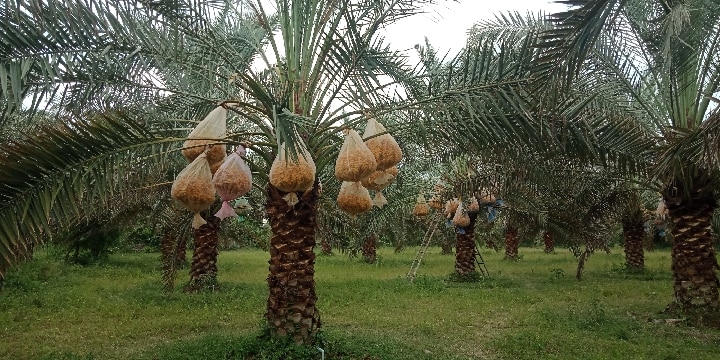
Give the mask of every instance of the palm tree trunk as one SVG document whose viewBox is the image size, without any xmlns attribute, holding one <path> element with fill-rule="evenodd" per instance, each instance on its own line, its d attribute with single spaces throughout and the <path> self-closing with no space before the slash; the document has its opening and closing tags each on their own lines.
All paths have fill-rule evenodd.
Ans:
<svg viewBox="0 0 720 360">
<path fill-rule="evenodd" d="M 467 227 L 459 228 L 462 233 L 457 233 L 456 239 L 455 273 L 458 277 L 467 279 L 468 277 L 477 272 L 475 261 L 475 253 L 476 249 L 474 237 L 474 231 L 477 215 L 477 213 L 472 213 L 468 213 L 471 222 Z"/>
<path fill-rule="evenodd" d="M 313 250 L 316 242 L 316 221 L 319 197 L 317 179 L 314 187 L 301 196 L 298 203 L 291 208 L 283 198 L 285 194 L 270 184 L 268 185 L 266 211 L 272 231 L 270 242 L 270 252 L 268 284 L 269 294 L 265 316 L 270 334 L 275 337 L 290 338 L 298 344 L 312 344 L 321 325 L 319 312 L 316 306 L 317 297 L 315 289 L 314 272 L 315 254 Z"/>
<path fill-rule="evenodd" d="M 642 220 L 642 216 L 638 219 L 629 219 L 622 222 L 624 241 L 624 249 L 626 260 L 625 265 L 626 269 L 634 271 L 639 271 L 644 269 L 644 250 L 643 246 L 644 234 L 644 228 Z"/>
<path fill-rule="evenodd" d="M 332 249 L 332 244 L 325 238 L 323 238 L 321 242 L 321 253 L 324 255 L 331 255 L 333 254 Z"/>
<path fill-rule="evenodd" d="M 695 178 L 692 185 L 688 186 L 679 181 L 667 187 L 663 193 L 664 198 L 672 225 L 671 229 L 673 237 L 672 252 L 672 269 L 674 281 L 674 301 L 670 308 L 678 307 L 683 310 L 698 309 L 696 310 L 716 309 L 720 306 L 719 301 L 717 270 L 718 266 L 714 246 L 714 239 L 711 228 L 712 216 L 717 204 L 712 194 L 707 192 L 704 188 L 707 184 L 699 178 Z"/>
<path fill-rule="evenodd" d="M 654 230 L 650 235 L 645 237 L 643 242 L 644 250 L 650 252 L 654 251 L 654 246 L 655 242 L 654 237 L 655 239 Z"/>
<path fill-rule="evenodd" d="M 377 259 L 376 242 L 376 238 L 375 234 L 370 234 L 372 235 L 367 236 L 365 241 L 363 242 L 362 251 L 364 260 L 366 263 L 373 264 L 375 263 Z"/>
<path fill-rule="evenodd" d="M 545 231 L 543 234 L 544 246 L 544 252 L 546 253 L 550 253 L 554 252 L 554 238 L 553 234 L 549 231 Z"/>
<path fill-rule="evenodd" d="M 505 258 L 516 262 L 519 258 L 519 248 L 518 229 L 507 224 L 505 232 Z"/>
<path fill-rule="evenodd" d="M 497 252 L 498 252 L 500 248 L 490 236 L 486 236 L 486 247 L 490 248 Z"/>
<path fill-rule="evenodd" d="M 453 253 L 453 245 L 452 238 L 445 236 L 444 235 L 441 241 L 441 254 L 444 255 L 452 255 Z"/>
<path fill-rule="evenodd" d="M 210 216 L 205 220 L 208 222 L 197 229 L 193 229 L 194 249 L 192 261 L 190 269 L 190 282 L 185 288 L 185 292 L 197 292 L 203 290 L 211 290 L 215 287 L 217 275 L 218 237 L 219 225 L 221 220 L 214 216 Z"/>
</svg>

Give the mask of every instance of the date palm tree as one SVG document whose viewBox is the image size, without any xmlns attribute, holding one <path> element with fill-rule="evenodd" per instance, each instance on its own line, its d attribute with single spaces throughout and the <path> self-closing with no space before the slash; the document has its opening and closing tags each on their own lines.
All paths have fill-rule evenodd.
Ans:
<svg viewBox="0 0 720 360">
<path fill-rule="evenodd" d="M 231 85 L 217 80 L 218 74 L 228 73 L 248 66 L 254 53 L 250 44 L 264 36 L 261 28 L 236 9 L 223 2 L 211 2 L 201 5 L 191 2 L 178 2 L 171 8 L 158 3 L 138 8 L 128 1 L 107 1 L 96 3 L 63 4 L 51 2 L 32 5 L 20 2 L 8 9 L 7 35 L 12 34 L 12 26 L 40 23 L 43 29 L 25 34 L 29 39 L 5 54 L 9 72 L 19 57 L 31 65 L 20 83 L 28 86 L 30 111 L 44 105 L 55 114 L 67 114 L 69 118 L 91 116 L 92 112 L 116 109 L 141 119 L 158 136 L 167 138 L 164 142 L 180 140 L 193 125 L 192 121 L 201 119 L 214 105 L 211 100 L 224 97 Z M 208 225 L 203 230 L 206 234 L 196 234 L 195 250 L 190 271 L 192 284 L 202 277 L 213 277 L 217 254 L 215 242 L 202 240 L 217 238 L 217 227 Z M 166 173 L 169 182 L 186 163 L 175 151 L 159 156 L 145 156 L 146 167 L 160 161 L 174 166 Z M 214 48 L 226 49 L 222 61 L 205 56 Z M 17 96 L 15 86 L 5 88 L 7 99 Z M 91 35 L 97 31 L 106 35 L 99 39 Z M 78 29 L 70 34 L 63 34 L 66 28 Z M 212 43 L 209 39 L 222 39 L 222 44 Z M 246 127 L 237 133 L 250 131 Z M 165 21 L 151 21 L 161 17 Z M 224 13 L 221 18 L 213 13 Z M 217 73 L 208 72 L 212 67 Z M 56 17 L 45 17 L 54 13 Z"/>
<path fill-rule="evenodd" d="M 467 118 L 488 124 L 488 129 L 479 133 L 485 138 L 494 136 L 505 125 L 492 122 L 493 117 L 503 115 L 509 99 L 513 99 L 518 107 L 522 107 L 522 98 L 515 88 L 522 82 L 517 76 L 484 76 L 481 70 L 465 70 L 466 82 L 447 82 L 438 86 L 428 86 L 425 76 L 414 76 L 401 57 L 382 43 L 378 31 L 381 26 L 417 12 L 422 1 L 358 2 L 349 0 L 332 2 L 306 0 L 302 1 L 277 1 L 277 15 L 283 41 L 281 45 L 270 38 L 273 58 L 280 60 L 277 66 L 268 61 L 267 65 L 273 69 L 269 86 L 246 74 L 240 74 L 235 82 L 259 105 L 241 103 L 237 110 L 247 117 L 254 118 L 271 145 L 288 144 L 291 154 L 301 139 L 307 144 L 320 172 L 331 162 L 337 150 L 337 134 L 343 129 L 364 122 L 369 114 L 383 120 L 386 113 L 407 117 L 401 126 L 389 126 L 390 130 L 415 131 L 435 129 L 440 119 L 426 119 L 416 114 L 419 109 L 430 111 L 462 106 L 471 114 Z M 297 196 L 301 201 L 291 206 L 283 200 L 287 194 L 268 184 L 266 208 L 272 229 L 268 303 L 266 315 L 271 335 L 291 338 L 303 344 L 313 340 L 320 323 L 317 309 L 314 278 L 315 234 L 321 181 L 317 179 L 314 188 Z M 388 96 L 384 89 L 393 84 L 403 85 L 406 94 L 396 97 Z M 271 18 L 265 15 L 260 2 L 254 6 L 263 24 L 271 24 Z M 481 101 L 485 99 L 494 99 L 493 103 L 504 105 L 489 109 Z M 393 79 L 388 84 L 377 77 L 381 74 Z M 276 153 L 270 152 L 266 158 L 269 163 Z M 484 55 L 489 59 L 493 52 Z"/>
<path fill-rule="evenodd" d="M 631 108 L 624 119 L 606 117 L 606 123 L 621 121 L 642 125 L 654 141 L 647 151 L 652 155 L 646 165 L 650 185 L 655 182 L 668 207 L 673 239 L 672 261 L 674 300 L 669 308 L 705 312 L 719 307 L 717 264 L 710 221 L 716 208 L 720 181 L 715 152 L 711 146 L 717 142 L 717 130 L 712 125 L 717 114 L 713 109 L 720 87 L 720 59 L 717 55 L 720 45 L 720 2 L 713 0 L 672 1 L 634 0 L 572 0 L 564 2 L 572 7 L 567 11 L 553 16 L 557 28 L 545 34 L 546 53 L 541 61 L 547 66 L 544 76 L 557 79 L 566 87 L 588 72 L 604 74 L 606 88 L 614 88 L 613 92 L 624 96 L 625 100 L 618 103 Z"/>
<path fill-rule="evenodd" d="M 640 190 L 636 188 L 630 188 L 626 190 L 625 203 L 621 208 L 619 218 L 622 227 L 623 239 L 623 244 L 625 255 L 625 266 L 628 271 L 640 271 L 644 270 L 644 253 L 645 227 L 646 216 L 645 207 Z"/>
<path fill-rule="evenodd" d="M 300 141 L 305 142 L 321 176 L 337 154 L 342 129 L 361 126 L 371 115 L 381 120 L 390 113 L 404 116 L 403 123 L 388 127 L 391 132 L 434 130 L 441 126 L 463 135 L 462 121 L 449 122 L 447 117 L 420 116 L 421 110 L 463 108 L 463 119 L 485 125 L 471 134 L 476 142 L 535 126 L 517 110 L 511 123 L 491 121 L 496 117 L 507 118 L 502 108 L 523 109 L 522 78 L 516 74 L 486 77 L 482 67 L 464 71 L 466 81 L 428 85 L 426 73 L 414 71 L 405 58 L 382 41 L 379 28 L 420 11 L 428 1 L 277 0 L 269 4 L 263 1 L 188 1 L 136 3 L 118 0 L 76 3 L 19 1 L 1 9 L 3 46 L 0 50 L 0 93 L 5 113 L 17 113 L 24 101 L 32 112 L 44 107 L 64 119 L 62 127 L 42 127 L 0 146 L 0 214 L 0 273 L 20 259 L 26 238 L 39 243 L 50 230 L 46 224 L 101 210 L 108 193 L 124 192 L 123 178 L 129 171 L 139 175 L 175 155 L 189 127 L 187 120 L 201 118 L 220 102 L 232 111 L 227 124 L 248 124 L 227 137 L 228 144 L 246 140 L 256 157 L 250 163 L 259 184 L 266 184 L 265 211 L 272 229 L 266 319 L 270 335 L 312 344 L 320 324 L 314 276 L 316 225 L 322 182 L 318 176 L 311 190 L 297 194 L 300 201 L 292 206 L 283 199 L 286 194 L 268 182 L 266 174 L 280 144 L 286 144 L 290 158 L 295 158 Z"/>
</svg>

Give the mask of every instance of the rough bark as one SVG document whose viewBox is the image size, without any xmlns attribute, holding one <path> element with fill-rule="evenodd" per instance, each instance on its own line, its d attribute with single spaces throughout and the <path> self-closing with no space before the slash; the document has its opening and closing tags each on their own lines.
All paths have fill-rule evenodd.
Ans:
<svg viewBox="0 0 720 360">
<path fill-rule="evenodd" d="M 452 255 L 453 253 L 453 243 L 452 239 L 448 237 L 443 235 L 443 237 L 441 241 L 441 254 L 444 255 Z"/>
<path fill-rule="evenodd" d="M 462 233 L 458 232 L 456 235 L 455 274 L 460 277 L 466 277 L 476 272 L 475 254 L 476 250 L 474 235 L 474 231 L 477 215 L 477 213 L 469 213 L 470 223 L 467 227 L 460 228 Z"/>
<path fill-rule="evenodd" d="M 645 250 L 650 252 L 654 251 L 654 246 L 655 242 L 654 240 L 655 236 L 652 234 L 649 236 L 645 236 L 644 240 L 643 241 L 643 245 Z"/>
<path fill-rule="evenodd" d="M 636 219 L 628 219 L 622 222 L 624 241 L 624 249 L 626 261 L 625 264 L 626 269 L 636 271 L 644 270 L 644 250 L 643 246 L 644 234 L 644 228 L 642 220 L 642 216 Z"/>
<path fill-rule="evenodd" d="M 373 264 L 377 261 L 376 240 L 376 235 L 372 234 L 367 236 L 362 246 L 362 250 L 363 258 L 366 263 Z"/>
<path fill-rule="evenodd" d="M 544 248 L 544 252 L 546 253 L 550 253 L 554 252 L 554 236 L 551 232 L 547 231 L 546 230 L 543 234 Z"/>
<path fill-rule="evenodd" d="M 494 241 L 490 236 L 486 236 L 485 243 L 486 241 L 486 247 L 490 248 L 497 252 L 501 249 L 500 248 Z"/>
<path fill-rule="evenodd" d="M 207 223 L 197 229 L 193 229 L 193 234 L 194 248 L 192 261 L 190 269 L 190 282 L 185 288 L 185 292 L 196 292 L 204 290 L 211 290 L 215 287 L 217 275 L 218 239 L 218 235 L 220 219 L 214 216 L 211 216 L 206 219 Z"/>
<path fill-rule="evenodd" d="M 519 259 L 519 246 L 518 229 L 509 225 L 505 229 L 505 259 L 516 261 Z"/>
<path fill-rule="evenodd" d="M 313 251 L 316 241 L 316 218 L 318 209 L 319 189 L 317 179 L 314 188 L 299 196 L 299 202 L 291 208 L 283 198 L 285 193 L 268 184 L 266 211 L 272 231 L 270 242 L 270 253 L 268 282 L 269 294 L 265 316 L 270 334 L 275 337 L 290 338 L 298 344 L 311 344 L 315 341 L 317 332 L 321 325 L 319 312 L 316 306 L 317 297 L 315 289 L 314 273 L 315 255 Z"/>
<path fill-rule="evenodd" d="M 667 187 L 663 193 L 664 199 L 669 212 L 669 217 L 672 224 L 671 229 L 673 237 L 672 250 L 672 269 L 674 281 L 674 301 L 669 308 L 679 308 L 683 310 L 710 310 L 715 311 L 720 307 L 718 288 L 717 263 L 711 226 L 712 215 L 718 205 L 712 195 L 703 188 L 708 184 L 700 178 L 695 178 L 691 186 L 678 181 L 674 184 Z"/>
<path fill-rule="evenodd" d="M 333 255 L 332 249 L 332 245 L 327 239 L 323 238 L 321 242 L 321 253 L 324 255 Z"/>
</svg>

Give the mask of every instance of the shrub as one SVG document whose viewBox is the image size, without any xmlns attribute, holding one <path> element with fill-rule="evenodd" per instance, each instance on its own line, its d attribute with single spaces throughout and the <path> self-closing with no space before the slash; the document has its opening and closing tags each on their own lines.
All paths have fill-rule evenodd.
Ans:
<svg viewBox="0 0 720 360">
<path fill-rule="evenodd" d="M 154 229 L 145 225 L 138 225 L 125 233 L 122 239 L 123 244 L 129 247 L 133 250 L 138 251 L 154 252 L 159 250 L 160 244 L 160 236 L 156 233 Z"/>
<path fill-rule="evenodd" d="M 466 274 L 459 274 L 456 272 L 451 273 L 449 276 L 448 281 L 453 282 L 463 282 L 467 283 L 474 282 L 478 282 L 484 277 L 477 271 L 473 271 L 473 272 Z"/>
<path fill-rule="evenodd" d="M 226 220 L 221 229 L 219 236 L 219 250 L 232 250 L 248 246 L 261 248 L 267 252 L 269 249 L 269 241 L 271 234 L 269 226 L 264 225 L 257 220 L 250 217 L 241 216 Z"/>
<path fill-rule="evenodd" d="M 66 261 L 77 264 L 84 265 L 89 265 L 106 260 L 108 256 L 119 242 L 121 235 L 120 229 L 116 226 L 110 224 L 109 221 L 102 219 L 94 219 L 87 222 L 74 225 L 57 237 L 54 243 L 64 250 L 57 253 L 57 255 L 62 255 Z"/>
</svg>

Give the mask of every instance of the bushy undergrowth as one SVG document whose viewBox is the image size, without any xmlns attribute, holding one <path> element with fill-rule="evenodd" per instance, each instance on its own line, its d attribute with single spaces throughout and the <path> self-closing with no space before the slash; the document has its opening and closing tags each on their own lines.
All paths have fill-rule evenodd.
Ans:
<svg viewBox="0 0 720 360">
<path fill-rule="evenodd" d="M 474 271 L 467 274 L 460 274 L 456 272 L 451 273 L 448 278 L 449 281 L 454 282 L 478 282 L 483 278 L 481 274 L 477 271 Z"/>
</svg>

